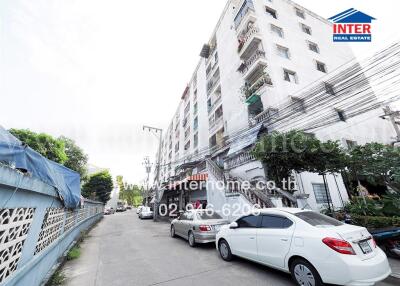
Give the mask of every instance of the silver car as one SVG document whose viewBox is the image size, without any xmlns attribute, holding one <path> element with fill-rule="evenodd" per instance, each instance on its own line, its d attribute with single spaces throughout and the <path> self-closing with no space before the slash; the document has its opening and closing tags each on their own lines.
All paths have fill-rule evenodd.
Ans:
<svg viewBox="0 0 400 286">
<path fill-rule="evenodd" d="M 208 211 L 206 210 L 191 210 L 183 213 L 176 219 L 171 222 L 170 233 L 172 237 L 180 236 L 188 241 L 190 246 L 193 247 L 198 243 L 206 243 L 215 242 L 215 238 L 217 233 L 220 229 L 222 225 L 228 224 L 229 222 L 221 217 L 218 213 Z"/>
<path fill-rule="evenodd" d="M 138 215 L 138 216 L 140 219 L 153 218 L 154 213 L 152 208 L 151 207 L 147 207 L 146 206 L 142 207 Z"/>
</svg>

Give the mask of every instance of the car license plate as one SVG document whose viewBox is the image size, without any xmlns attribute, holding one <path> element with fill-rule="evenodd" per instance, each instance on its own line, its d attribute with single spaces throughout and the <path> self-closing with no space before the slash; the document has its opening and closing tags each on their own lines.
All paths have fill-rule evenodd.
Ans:
<svg viewBox="0 0 400 286">
<path fill-rule="evenodd" d="M 372 252 L 372 249 L 368 242 L 368 240 L 363 241 L 359 242 L 359 245 L 361 249 L 364 254 L 368 254 L 368 253 Z"/>
</svg>

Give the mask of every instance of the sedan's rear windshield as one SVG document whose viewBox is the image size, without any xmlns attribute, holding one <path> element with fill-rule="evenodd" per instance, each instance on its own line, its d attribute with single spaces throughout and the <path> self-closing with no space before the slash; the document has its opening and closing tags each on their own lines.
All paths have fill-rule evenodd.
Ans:
<svg viewBox="0 0 400 286">
<path fill-rule="evenodd" d="M 222 219 L 222 218 L 219 214 L 214 212 L 212 213 L 202 212 L 198 212 L 197 215 L 200 220 L 218 219 Z"/>
<path fill-rule="evenodd" d="M 306 211 L 304 212 L 300 212 L 295 214 L 297 217 L 312 225 L 313 226 L 319 227 L 330 226 L 338 226 L 343 225 L 343 223 L 335 219 L 325 215 L 315 212 L 310 211 Z"/>
</svg>

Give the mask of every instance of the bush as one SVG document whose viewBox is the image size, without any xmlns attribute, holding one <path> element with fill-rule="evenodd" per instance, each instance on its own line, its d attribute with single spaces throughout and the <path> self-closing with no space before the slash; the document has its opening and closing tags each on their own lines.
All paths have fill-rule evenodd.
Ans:
<svg viewBox="0 0 400 286">
<path fill-rule="evenodd" d="M 383 216 L 382 208 L 384 203 L 365 197 L 365 202 L 362 197 L 354 197 L 345 207 L 345 211 L 353 215 L 379 216 Z"/>
<path fill-rule="evenodd" d="M 67 256 L 67 260 L 73 260 L 79 258 L 81 254 L 80 249 L 78 246 L 74 246 L 68 253 Z"/>
<path fill-rule="evenodd" d="M 59 270 L 57 270 L 52 276 L 48 282 L 47 281 L 46 286 L 59 286 L 64 285 L 64 284 L 66 280 L 66 276 Z"/>
<path fill-rule="evenodd" d="M 374 229 L 388 227 L 400 227 L 400 217 L 396 217 L 374 216 L 366 216 L 354 214 L 351 215 L 351 216 L 353 223 L 353 224 L 363 226 L 369 229 Z"/>
</svg>

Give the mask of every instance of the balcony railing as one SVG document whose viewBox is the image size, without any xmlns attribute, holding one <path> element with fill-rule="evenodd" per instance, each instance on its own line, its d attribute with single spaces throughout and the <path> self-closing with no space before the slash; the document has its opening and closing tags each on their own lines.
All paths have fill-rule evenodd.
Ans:
<svg viewBox="0 0 400 286">
<path fill-rule="evenodd" d="M 210 126 L 209 124 L 209 132 L 211 133 L 221 125 L 222 122 L 223 124 L 223 117 L 221 114 L 221 116 L 211 122 L 209 122 Z"/>
<path fill-rule="evenodd" d="M 263 72 L 262 76 L 258 79 L 250 86 L 247 84 L 243 85 L 241 89 L 242 94 L 244 95 L 246 99 L 253 95 L 254 94 L 258 93 L 261 88 L 268 84 L 271 85 L 272 83 L 270 78 L 268 74 L 264 73 Z"/>
<path fill-rule="evenodd" d="M 249 151 L 247 151 L 242 153 L 226 161 L 228 169 L 229 168 L 233 168 L 244 164 L 251 161 L 254 161 L 255 159 L 254 155 Z"/>
<path fill-rule="evenodd" d="M 212 104 L 212 105 L 208 107 L 208 113 L 211 113 L 215 108 L 221 101 L 221 95 L 219 95 Z"/>
<path fill-rule="evenodd" d="M 207 93 L 208 95 L 211 94 L 212 91 L 217 84 L 218 84 L 220 77 L 219 72 L 218 74 L 209 80 L 207 84 Z"/>
<path fill-rule="evenodd" d="M 259 28 L 257 26 L 253 26 L 242 36 L 239 39 L 238 52 L 242 52 L 241 51 L 246 44 L 252 37 L 254 35 L 258 33 L 259 33 Z"/>
<path fill-rule="evenodd" d="M 250 0 L 245 0 L 234 19 L 234 20 L 235 29 L 237 29 L 249 11 L 254 11 L 254 6 L 252 1 Z"/>
<path fill-rule="evenodd" d="M 256 125 L 263 122 L 270 121 L 278 116 L 278 110 L 274 108 L 268 108 L 254 117 L 250 120 L 250 125 Z"/>
<path fill-rule="evenodd" d="M 239 71 L 243 74 L 245 74 L 257 60 L 261 58 L 264 59 L 265 59 L 265 52 L 261 50 L 256 50 L 254 53 L 247 61 L 243 62 L 239 68 Z"/>
</svg>

